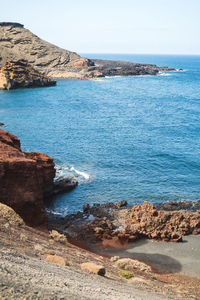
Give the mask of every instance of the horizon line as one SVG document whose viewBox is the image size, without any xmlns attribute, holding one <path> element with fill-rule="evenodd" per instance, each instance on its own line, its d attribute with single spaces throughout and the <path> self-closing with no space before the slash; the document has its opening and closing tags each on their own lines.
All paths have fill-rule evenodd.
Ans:
<svg viewBox="0 0 200 300">
<path fill-rule="evenodd" d="M 166 55 L 170 55 L 175 56 L 175 55 L 180 56 L 200 56 L 200 52 L 199 54 L 187 53 L 138 53 L 126 52 L 122 53 L 121 51 L 121 53 L 117 52 L 118 53 L 112 52 L 81 52 L 77 51 L 75 52 L 81 55 L 88 54 L 92 54 L 96 55 L 97 53 L 97 55 L 102 54 L 111 55 L 109 54 L 116 55 L 164 55 L 162 56 Z"/>
</svg>

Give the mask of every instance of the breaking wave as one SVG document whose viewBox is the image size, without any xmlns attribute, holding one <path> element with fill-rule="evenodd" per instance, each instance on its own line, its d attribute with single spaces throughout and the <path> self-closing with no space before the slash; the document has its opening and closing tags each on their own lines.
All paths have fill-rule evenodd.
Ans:
<svg viewBox="0 0 200 300">
<path fill-rule="evenodd" d="M 93 179 L 91 175 L 85 171 L 79 170 L 74 167 L 75 166 L 70 166 L 66 165 L 62 164 L 64 165 L 56 165 L 56 179 L 58 179 L 60 177 L 71 177 L 75 178 L 78 182 L 80 184 L 82 184 L 87 183 L 92 181 Z"/>
</svg>

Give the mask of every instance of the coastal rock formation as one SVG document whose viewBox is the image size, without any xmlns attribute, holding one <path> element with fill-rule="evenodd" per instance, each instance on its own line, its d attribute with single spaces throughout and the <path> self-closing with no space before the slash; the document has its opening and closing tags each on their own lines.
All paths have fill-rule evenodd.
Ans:
<svg viewBox="0 0 200 300">
<path fill-rule="evenodd" d="M 45 73 L 49 76 L 56 78 L 66 78 L 89 79 L 110 76 L 117 76 L 155 75 L 159 73 L 159 71 L 175 71 L 174 69 L 170 69 L 167 67 L 159 67 L 155 65 L 134 63 L 114 61 L 83 58 L 74 52 L 69 51 L 56 46 L 41 39 L 25 28 L 22 24 L 9 22 L 0 22 L 0 67 L 4 66 L 8 61 L 25 59 L 36 69 Z"/>
<path fill-rule="evenodd" d="M 68 66 L 68 64 L 73 65 L 72 62 L 78 63 L 79 59 L 83 60 L 79 55 L 73 52 L 60 48 L 45 41 L 41 39 L 25 28 L 22 24 L 9 22 L 0 22 L 0 66 L 2 67 L 7 61 L 25 59 L 35 67 L 40 68 L 63 68 Z M 87 65 L 87 60 L 85 62 Z"/>
<path fill-rule="evenodd" d="M 15 60 L 7 62 L 1 69 L 0 72 L 0 89 L 8 90 L 12 89 L 23 88 L 30 88 L 39 87 L 52 86 L 56 84 L 56 81 L 51 79 L 48 77 L 42 74 L 36 70 L 26 61 L 21 59 L 22 60 Z"/>
<path fill-rule="evenodd" d="M 55 171 L 53 159 L 42 153 L 28 153 L 21 151 L 20 142 L 17 137 L 5 131 L 0 130 L 0 191 L 1 189 L 0 198 L 0 202 L 1 202 L 13 208 L 23 219 L 27 225 L 34 226 L 39 226 L 47 224 L 47 216 L 44 208 L 43 197 L 43 192 L 51 186 L 53 185 L 53 180 L 55 175 Z"/>
<path fill-rule="evenodd" d="M 95 204 L 91 207 L 85 204 L 83 208 L 83 213 L 79 212 L 76 214 L 69 215 L 61 222 L 54 222 L 54 226 L 57 230 L 66 234 L 70 238 L 92 243 L 100 242 L 104 246 L 118 246 L 144 238 L 166 241 L 181 242 L 182 240 L 182 236 L 190 234 L 200 234 L 200 210 L 192 211 L 187 210 L 173 211 L 157 210 L 154 205 L 146 201 L 143 205 L 136 205 L 131 208 L 120 208 L 119 204 L 108 203 L 100 205 Z"/>
</svg>

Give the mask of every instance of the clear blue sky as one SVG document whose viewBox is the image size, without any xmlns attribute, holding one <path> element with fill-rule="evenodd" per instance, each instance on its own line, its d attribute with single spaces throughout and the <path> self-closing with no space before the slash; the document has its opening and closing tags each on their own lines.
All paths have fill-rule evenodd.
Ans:
<svg viewBox="0 0 200 300">
<path fill-rule="evenodd" d="M 64 48 L 81 53 L 148 53 L 171 54 L 200 54 L 200 0 L 97 0 L 32 0 L 9 0 L 7 1 L 2 1 L 0 8 L 0 21 L 14 21 L 22 23 L 29 29 L 36 34 L 46 40 Z"/>
</svg>

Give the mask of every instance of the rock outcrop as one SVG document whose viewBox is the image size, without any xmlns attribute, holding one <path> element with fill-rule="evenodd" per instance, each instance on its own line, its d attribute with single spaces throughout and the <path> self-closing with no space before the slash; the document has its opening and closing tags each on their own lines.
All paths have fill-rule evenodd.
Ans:
<svg viewBox="0 0 200 300">
<path fill-rule="evenodd" d="M 0 130 L 0 202 L 1 202 L 13 208 L 23 219 L 27 225 L 34 226 L 43 226 L 47 225 L 47 217 L 44 206 L 43 199 L 43 194 L 45 190 L 52 186 L 55 175 L 55 171 L 53 159 L 45 154 L 41 153 L 28 153 L 21 151 L 19 138 L 5 131 Z"/>
<path fill-rule="evenodd" d="M 89 79 L 110 76 L 114 76 L 118 75 L 122 76 L 151 75 L 155 75 L 159 73 L 159 71 L 175 71 L 174 69 L 170 69 L 166 67 L 159 67 L 155 65 L 134 63 L 114 61 L 104 60 L 99 60 L 84 58 L 73 52 L 60 48 L 41 39 L 25 28 L 22 24 L 9 22 L 0 22 L 0 67 L 4 66 L 8 61 L 25 59 L 35 68 L 40 71 L 44 72 L 50 76 L 56 78 L 66 78 Z"/>
<path fill-rule="evenodd" d="M 131 208 L 120 208 L 119 203 L 108 203 L 100 205 L 95 204 L 91 207 L 86 204 L 83 208 L 83 213 L 79 212 L 75 214 L 69 215 L 61 222 L 54 223 L 54 228 L 68 236 L 68 238 L 84 241 L 89 244 L 100 242 L 102 246 L 115 247 L 115 246 L 126 245 L 131 242 L 144 238 L 166 241 L 178 242 L 182 242 L 182 236 L 192 234 L 200 234 L 200 210 L 192 211 L 187 210 L 171 211 L 158 210 L 154 205 L 146 201 L 141 205 L 136 205 Z"/>
<path fill-rule="evenodd" d="M 21 59 L 22 60 L 16 60 L 7 62 L 0 70 L 0 89 L 8 90 L 12 89 L 23 88 L 32 88 L 39 87 L 52 86 L 56 84 L 56 81 L 51 79 L 47 76 L 44 75 L 36 70 L 26 61 Z"/>
<path fill-rule="evenodd" d="M 0 65 L 1 67 L 6 64 L 7 61 L 25 59 L 35 67 L 40 68 L 63 68 L 68 66 L 69 63 L 71 67 L 73 62 L 77 63 L 81 57 L 77 54 L 73 52 L 65 50 L 61 48 L 51 44 L 41 39 L 25 28 L 22 24 L 9 22 L 2 22 L 0 25 Z M 87 64 L 87 60 L 85 63 Z"/>
</svg>

